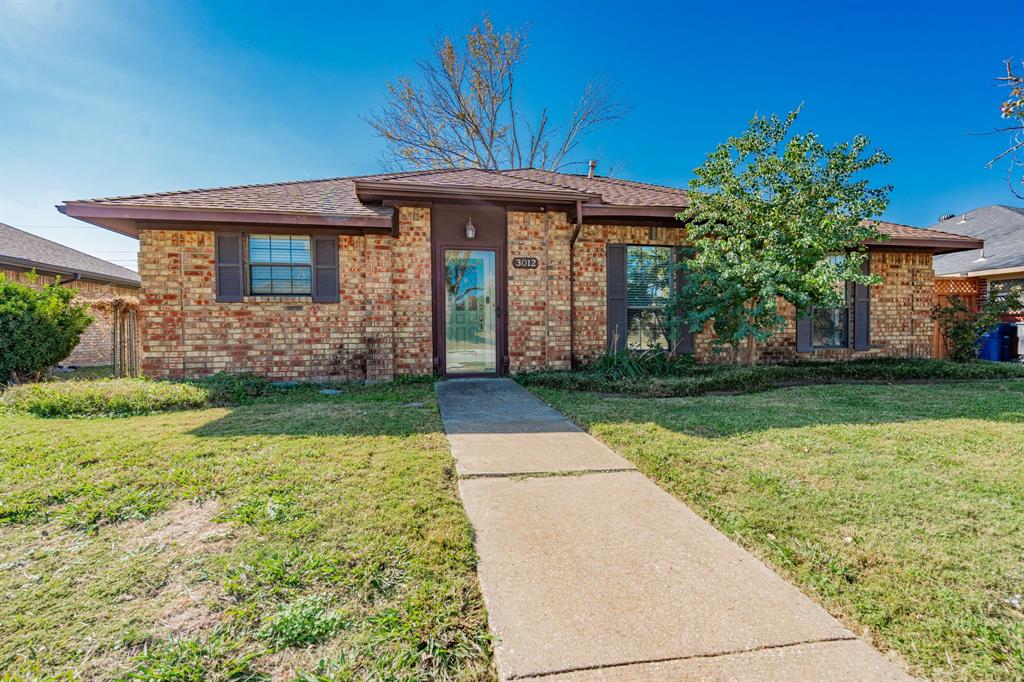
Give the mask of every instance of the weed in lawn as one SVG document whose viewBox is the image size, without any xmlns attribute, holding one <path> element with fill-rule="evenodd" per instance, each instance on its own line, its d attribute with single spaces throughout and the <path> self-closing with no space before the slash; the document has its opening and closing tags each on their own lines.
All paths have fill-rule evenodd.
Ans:
<svg viewBox="0 0 1024 682">
<path fill-rule="evenodd" d="M 58 517 L 69 529 L 90 532 L 96 532 L 103 525 L 131 520 L 144 520 L 163 510 L 167 504 L 166 496 L 160 491 L 155 489 L 132 490 L 128 489 L 118 489 L 111 491 L 95 489 L 87 495 L 68 504 L 58 513 Z"/>
<path fill-rule="evenodd" d="M 329 638 L 350 625 L 350 617 L 342 613 L 332 609 L 332 601 L 329 597 L 318 595 L 311 595 L 278 606 L 276 612 L 267 620 L 255 636 L 266 641 L 276 649 L 291 647 L 304 647 L 319 643 Z"/>
<path fill-rule="evenodd" d="M 243 642 L 230 638 L 226 633 L 218 631 L 204 639 L 168 640 L 146 648 L 135 659 L 133 668 L 117 678 L 118 682 L 256 682 L 269 679 L 255 669 L 254 664 L 261 651 L 246 649 Z"/>
</svg>

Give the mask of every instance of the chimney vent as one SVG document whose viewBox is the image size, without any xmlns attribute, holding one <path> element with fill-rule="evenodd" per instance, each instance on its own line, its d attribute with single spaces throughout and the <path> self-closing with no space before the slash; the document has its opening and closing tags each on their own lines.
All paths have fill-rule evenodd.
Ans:
<svg viewBox="0 0 1024 682">
<path fill-rule="evenodd" d="M 588 178 L 593 178 L 594 176 L 597 164 L 597 160 L 590 160 L 589 163 Z"/>
</svg>

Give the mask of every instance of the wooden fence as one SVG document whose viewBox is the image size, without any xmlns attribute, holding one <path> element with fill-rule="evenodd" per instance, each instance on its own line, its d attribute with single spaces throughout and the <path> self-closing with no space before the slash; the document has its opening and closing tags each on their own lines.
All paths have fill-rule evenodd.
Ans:
<svg viewBox="0 0 1024 682">
<path fill-rule="evenodd" d="M 979 308 L 982 292 L 981 280 L 977 278 L 935 279 L 935 304 L 941 306 L 948 305 L 951 297 L 956 296 L 961 298 L 969 311 L 976 312 Z M 939 328 L 935 324 L 933 333 L 932 350 L 933 357 L 942 359 L 948 357 L 948 351 L 946 341 Z"/>
</svg>

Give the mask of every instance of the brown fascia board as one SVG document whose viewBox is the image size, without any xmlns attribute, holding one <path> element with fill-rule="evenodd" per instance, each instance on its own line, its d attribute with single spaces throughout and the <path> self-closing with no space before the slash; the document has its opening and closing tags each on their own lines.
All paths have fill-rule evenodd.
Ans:
<svg viewBox="0 0 1024 682">
<path fill-rule="evenodd" d="M 32 270 L 43 273 L 57 275 L 77 275 L 86 280 L 107 284 L 113 284 L 135 288 L 140 288 L 140 282 L 109 275 L 83 270 L 77 270 L 35 261 L 7 256 L 0 256 L 0 265 L 16 268 L 26 271 Z"/>
<path fill-rule="evenodd" d="M 138 237 L 139 221 L 154 222 L 179 222 L 289 226 L 304 227 L 308 226 L 321 227 L 392 229 L 393 218 L 391 214 L 376 216 L 350 216 L 315 213 L 259 211 L 208 208 L 204 209 L 112 205 L 108 204 L 85 202 L 67 202 L 56 207 L 63 214 L 130 236 Z"/>
<path fill-rule="evenodd" d="M 443 186 L 390 182 L 356 181 L 356 193 L 361 201 L 369 201 L 399 198 L 426 199 L 472 199 L 549 203 L 569 203 L 578 200 L 588 200 L 601 199 L 598 195 L 575 192 L 570 190 L 529 190 L 448 185 Z"/>
<path fill-rule="evenodd" d="M 599 204 L 583 204 L 582 209 L 584 220 L 588 217 L 612 217 L 616 218 L 623 217 L 676 219 L 677 214 L 685 209 L 681 207 L 632 206 L 619 206 Z"/>
<path fill-rule="evenodd" d="M 870 248 L 883 250 L 896 248 L 926 250 L 937 255 L 979 249 L 983 247 L 984 241 L 971 238 L 954 239 L 916 238 L 895 237 L 884 240 L 869 240 L 863 243 Z"/>
</svg>

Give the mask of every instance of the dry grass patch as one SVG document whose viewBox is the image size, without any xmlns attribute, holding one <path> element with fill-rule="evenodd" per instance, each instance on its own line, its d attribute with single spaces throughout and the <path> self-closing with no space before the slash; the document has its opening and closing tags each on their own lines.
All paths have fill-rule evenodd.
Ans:
<svg viewBox="0 0 1024 682">
<path fill-rule="evenodd" d="M 469 526 L 458 500 L 450 457 L 429 383 L 344 388 L 333 397 L 306 390 L 277 395 L 235 409 L 216 408 L 122 418 L 48 419 L 16 414 L 0 414 L 0 429 L 9 435 L 0 445 L 0 595 L 0 668 L 20 674 L 73 674 L 85 679 L 288 679 L 299 674 L 335 679 L 491 679 L 490 651 Z"/>
</svg>

